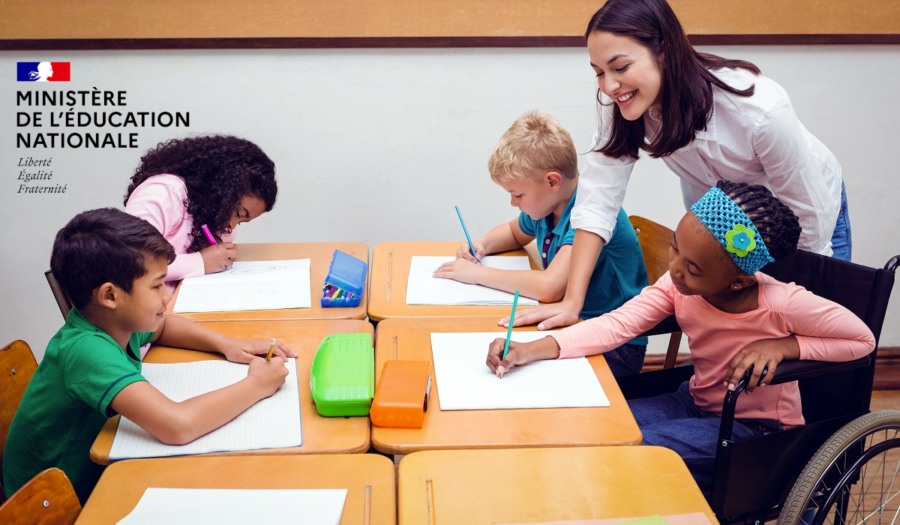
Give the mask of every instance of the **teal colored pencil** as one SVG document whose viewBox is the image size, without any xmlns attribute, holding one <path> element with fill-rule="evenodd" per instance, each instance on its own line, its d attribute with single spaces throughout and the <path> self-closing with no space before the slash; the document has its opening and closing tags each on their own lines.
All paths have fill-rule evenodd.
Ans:
<svg viewBox="0 0 900 525">
<path fill-rule="evenodd" d="M 516 309 L 519 296 L 519 290 L 516 290 L 512 307 L 512 311 L 509 319 L 507 335 L 503 353 L 501 359 L 505 359 L 508 353 L 510 340 L 513 327 L 513 323 L 515 316 Z"/>
<path fill-rule="evenodd" d="M 474 246 L 471 239 L 465 224 L 458 206 L 454 206 L 455 209 L 458 216 L 468 242 L 472 255 L 476 260 L 476 264 L 481 264 L 477 257 Z"/>
</svg>

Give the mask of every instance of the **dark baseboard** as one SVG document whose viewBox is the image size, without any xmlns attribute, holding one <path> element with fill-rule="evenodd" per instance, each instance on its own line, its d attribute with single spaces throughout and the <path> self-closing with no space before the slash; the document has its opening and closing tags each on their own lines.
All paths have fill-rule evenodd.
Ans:
<svg viewBox="0 0 900 525">
<path fill-rule="evenodd" d="M 873 390 L 900 390 L 900 347 L 880 347 L 877 353 Z"/>
<path fill-rule="evenodd" d="M 873 388 L 875 390 L 900 390 L 900 347 L 880 347 L 876 359 L 875 374 Z M 665 359 L 665 355 L 650 355 L 645 358 L 644 366 L 642 372 L 654 371 L 662 369 Z M 680 353 L 677 359 L 676 366 L 689 358 L 689 354 L 685 353 Z"/>
<path fill-rule="evenodd" d="M 582 35 L 549 36 L 437 36 L 415 37 L 406 36 L 382 37 L 213 37 L 191 38 L 106 38 L 22 39 L 0 39 L 0 50 L 11 51 L 41 51 L 197 49 L 271 49 L 424 48 L 518 48 L 585 47 L 585 41 Z M 693 45 L 786 45 L 790 46 L 827 45 L 843 46 L 852 45 L 900 45 L 900 34 L 731 34 L 719 35 L 710 34 L 706 35 L 688 35 Z"/>
</svg>

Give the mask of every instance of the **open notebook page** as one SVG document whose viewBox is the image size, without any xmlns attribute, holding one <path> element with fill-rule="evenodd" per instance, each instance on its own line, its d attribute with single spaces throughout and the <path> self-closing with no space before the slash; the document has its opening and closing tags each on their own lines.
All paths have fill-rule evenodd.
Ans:
<svg viewBox="0 0 900 525">
<path fill-rule="evenodd" d="M 463 283 L 449 279 L 436 278 L 432 275 L 442 264 L 454 260 L 454 257 L 420 256 L 412 256 L 407 292 L 406 305 L 512 305 L 514 295 L 509 293 L 477 285 Z M 508 270 L 531 270 L 528 256 L 487 256 L 480 261 L 486 267 Z M 518 305 L 537 305 L 538 301 L 520 295 Z"/>
<path fill-rule="evenodd" d="M 431 340 L 433 357 L 441 410 L 515 409 L 528 408 L 585 407 L 609 407 L 609 402 L 591 365 L 584 357 L 568 359 L 538 361 L 522 366 L 515 367 L 500 378 L 490 371 L 485 364 L 490 343 L 496 338 L 506 338 L 506 332 L 490 333 L 431 333 Z M 530 342 L 547 336 L 549 332 L 512 332 L 512 341 Z"/>
<path fill-rule="evenodd" d="M 213 523 L 217 525 L 242 525 L 251 523 L 305 525 L 339 525 L 342 515 L 348 489 L 204 489 L 158 488 L 147 488 L 134 510 L 118 523 L 124 525 L 159 525 Z"/>
<path fill-rule="evenodd" d="M 234 451 L 301 446 L 302 442 L 299 394 L 295 359 L 289 359 L 286 364 L 289 372 L 285 382 L 273 396 L 260 401 L 225 425 L 185 445 L 168 445 L 161 442 L 124 416 L 120 420 L 110 452 L 110 460 L 197 454 L 225 451 Z M 247 376 L 248 365 L 221 361 L 201 361 L 188 363 L 166 364 L 142 363 L 142 375 L 155 387 L 170 399 L 177 402 L 236 383 Z"/>
<path fill-rule="evenodd" d="M 264 310 L 311 307 L 310 272 L 310 259 L 305 259 L 292 260 L 260 261 L 236 261 L 229 270 L 218 273 L 183 280 L 173 309 L 174 313 L 187 313 Z"/>
</svg>

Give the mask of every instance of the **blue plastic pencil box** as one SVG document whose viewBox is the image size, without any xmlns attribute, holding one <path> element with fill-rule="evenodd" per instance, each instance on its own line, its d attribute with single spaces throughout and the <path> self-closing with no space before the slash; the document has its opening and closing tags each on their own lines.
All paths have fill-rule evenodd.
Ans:
<svg viewBox="0 0 900 525">
<path fill-rule="evenodd" d="M 335 250 L 324 285 L 321 307 L 354 307 L 359 305 L 366 286 L 367 263 L 343 252 Z"/>
</svg>

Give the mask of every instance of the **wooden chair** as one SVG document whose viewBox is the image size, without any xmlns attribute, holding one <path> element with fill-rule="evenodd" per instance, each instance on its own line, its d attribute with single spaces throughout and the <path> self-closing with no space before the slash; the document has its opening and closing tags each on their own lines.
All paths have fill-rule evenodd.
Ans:
<svg viewBox="0 0 900 525">
<path fill-rule="evenodd" d="M 45 275 L 46 279 L 50 287 L 62 315 L 65 320 L 69 312 L 73 306 L 73 305 L 60 285 L 53 275 L 51 270 L 46 270 Z"/>
<path fill-rule="evenodd" d="M 56 468 L 50 468 L 43 471 L 33 478 L 8 499 L 0 508 L 0 523 L 6 524 L 65 525 L 73 524 L 80 513 L 82 508 L 74 489 L 64 472 Z"/>
<path fill-rule="evenodd" d="M 37 363 L 29 346 L 23 341 L 17 340 L 0 349 L 0 401 L 0 443 L 0 473 L 2 473 L 2 456 L 10 426 L 13 418 L 30 380 L 37 368 Z M 5 498 L 4 493 L 0 484 L 0 504 Z M 10 523 L 10 522 L 0 519 L 0 523 Z"/>
<path fill-rule="evenodd" d="M 642 251 L 649 282 L 652 285 L 663 275 L 668 271 L 668 251 L 674 235 L 674 231 L 654 222 L 639 216 L 629 216 L 630 221 L 635 230 Z M 667 369 L 675 366 L 682 336 L 682 332 L 678 331 L 671 334 L 663 368 Z"/>
</svg>

